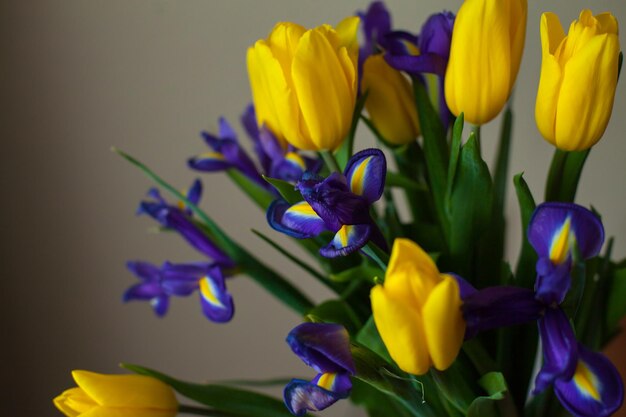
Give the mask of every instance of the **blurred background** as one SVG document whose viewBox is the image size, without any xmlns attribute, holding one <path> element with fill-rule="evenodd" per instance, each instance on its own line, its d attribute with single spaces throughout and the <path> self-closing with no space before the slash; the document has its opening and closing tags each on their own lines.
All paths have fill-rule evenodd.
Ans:
<svg viewBox="0 0 626 417">
<path fill-rule="evenodd" d="M 204 128 L 215 132 L 220 114 L 235 123 L 250 99 L 245 63 L 246 48 L 259 38 L 265 37 L 278 20 L 296 21 L 306 26 L 332 23 L 367 7 L 368 1 L 299 0 L 235 1 L 200 0 L 0 1 L 0 131 L 4 148 L 0 154 L 0 178 L 4 199 L 0 227 L 2 242 L 0 294 L 0 416 L 59 416 L 50 399 L 73 385 L 71 369 L 86 369 L 106 373 L 119 373 L 118 362 L 138 363 L 191 381 L 314 375 L 288 348 L 283 338 L 301 320 L 244 276 L 228 282 L 236 304 L 236 317 L 227 325 L 212 324 L 202 316 L 197 298 L 175 299 L 166 318 L 156 319 L 148 303 L 121 303 L 122 292 L 137 281 L 124 267 L 129 258 L 154 262 L 199 260 L 203 259 L 177 236 L 150 232 L 155 223 L 135 216 L 136 206 L 152 184 L 134 168 L 109 151 L 112 144 L 136 156 L 181 189 L 199 175 L 186 169 L 186 158 L 206 150 L 198 134 Z M 584 6 L 596 12 L 611 11 L 626 25 L 625 1 L 548 0 L 540 2 L 530 1 L 526 47 L 515 94 L 512 174 L 523 171 L 536 198 L 540 200 L 553 148 L 538 135 L 534 120 L 534 103 L 540 68 L 539 18 L 542 11 L 556 11 L 566 28 Z M 617 236 L 614 252 L 618 258 L 626 256 L 625 133 L 626 86 L 623 79 L 618 87 L 613 117 L 602 141 L 590 154 L 576 200 L 601 212 L 608 234 Z M 253 227 L 282 239 L 266 225 L 264 216 L 222 174 L 202 175 L 206 191 L 201 206 L 239 242 L 279 269 L 318 301 L 329 295 L 250 232 Z M 456 12 L 461 0 L 388 0 L 395 27 L 417 32 L 428 15 L 446 8 Z M 515 260 L 519 245 L 518 213 L 513 194 L 508 192 L 509 258 Z M 499 119 L 484 129 L 483 145 L 491 162 Z M 357 416 L 344 400 L 321 415 Z M 357 145 L 363 148 L 374 142 L 361 125 Z M 624 348 L 614 344 L 613 357 L 623 357 Z"/>
</svg>

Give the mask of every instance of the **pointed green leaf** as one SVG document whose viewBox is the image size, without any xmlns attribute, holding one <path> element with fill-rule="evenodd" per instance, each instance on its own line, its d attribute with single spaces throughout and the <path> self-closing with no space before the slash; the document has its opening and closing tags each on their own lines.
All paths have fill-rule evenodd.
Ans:
<svg viewBox="0 0 626 417">
<path fill-rule="evenodd" d="M 265 176 L 262 177 L 276 189 L 283 198 L 290 204 L 295 204 L 303 200 L 301 194 L 296 190 L 294 185 L 286 181 Z"/>
<path fill-rule="evenodd" d="M 626 295 L 626 268 L 621 268 L 613 271 L 610 287 L 608 294 L 606 313 L 606 327 L 609 333 L 613 333 L 618 329 L 619 323 L 624 316 L 626 316 Z"/>
<path fill-rule="evenodd" d="M 180 394 L 199 403 L 212 407 L 213 410 L 233 414 L 237 416 L 256 417 L 292 417 L 282 401 L 263 394 L 232 387 L 214 384 L 199 384 L 184 382 L 154 370 L 136 365 L 122 364 L 124 368 L 139 374 L 154 377 L 169 385 Z"/>
<path fill-rule="evenodd" d="M 228 169 L 227 173 L 230 179 L 245 193 L 263 210 L 267 209 L 269 205 L 275 198 L 272 194 L 255 182 L 236 169 Z"/>
<path fill-rule="evenodd" d="M 306 318 L 310 321 L 315 322 L 334 323 L 341 324 L 347 329 L 350 334 L 355 334 L 362 325 L 358 317 L 349 305 L 344 300 L 328 300 L 318 305 L 307 313 Z"/>
<path fill-rule="evenodd" d="M 340 272 L 334 273 L 330 275 L 330 279 L 337 282 L 350 282 L 356 280 L 364 280 L 372 282 L 375 277 L 384 277 L 384 271 L 377 267 L 372 266 L 365 262 L 355 267 L 350 268 Z"/>
<path fill-rule="evenodd" d="M 459 160 L 459 165 L 457 169 L 450 199 L 450 235 L 449 244 L 454 271 L 471 280 L 471 263 L 473 259 L 473 249 L 491 220 L 491 212 L 493 192 L 492 182 L 487 164 L 480 157 L 476 137 L 472 134 L 466 143 L 461 149 Z"/>
<path fill-rule="evenodd" d="M 449 208 L 450 200 L 458 163 L 462 142 L 462 136 L 464 124 L 464 115 L 462 112 L 455 120 L 452 133 L 452 139 L 450 153 L 450 159 L 448 169 L 446 197 L 447 211 Z"/>
<path fill-rule="evenodd" d="M 515 277 L 518 286 L 529 288 L 533 288 L 535 279 L 535 265 L 537 261 L 537 257 L 536 253 L 528 241 L 527 234 L 528 226 L 533 213 L 536 207 L 535 201 L 529 188 L 523 177 L 523 173 L 519 173 L 514 178 L 514 183 L 520 211 L 521 217 L 522 239 L 521 250 L 516 270 Z"/>
<path fill-rule="evenodd" d="M 478 384 L 485 390 L 486 395 L 478 397 L 471 403 L 467 413 L 467 417 L 501 417 L 499 416 L 515 417 L 517 414 L 514 407 L 509 407 L 513 404 L 505 404 L 504 400 L 508 391 L 507 385 L 503 375 L 498 372 L 491 372 L 484 375 L 479 379 Z"/>
<path fill-rule="evenodd" d="M 406 177 L 401 174 L 390 171 L 388 171 L 385 180 L 385 187 L 397 187 L 405 189 L 411 191 L 428 191 L 428 187 L 425 185 L 416 182 Z"/>
</svg>

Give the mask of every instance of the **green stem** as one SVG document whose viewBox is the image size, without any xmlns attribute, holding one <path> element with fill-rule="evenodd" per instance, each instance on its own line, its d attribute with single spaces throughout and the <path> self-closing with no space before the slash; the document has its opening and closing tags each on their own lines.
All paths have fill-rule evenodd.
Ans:
<svg viewBox="0 0 626 417">
<path fill-rule="evenodd" d="M 380 253 L 381 252 L 377 253 L 370 245 L 369 243 L 362 248 L 361 249 L 362 252 L 368 256 L 377 263 L 378 266 L 384 271 L 386 271 L 387 267 L 388 258 L 387 257 L 387 262 L 383 261 L 379 255 Z"/>
<path fill-rule="evenodd" d="M 571 152 L 556 149 L 551 164 L 547 181 L 545 195 L 545 200 L 550 201 L 573 202 L 575 198 L 580 177 L 590 150 Z"/>
<path fill-rule="evenodd" d="M 331 173 L 334 172 L 341 172 L 341 170 L 338 163 L 336 159 L 332 153 L 332 151 L 324 150 L 323 150 L 319 152 L 321 156 Z"/>
<path fill-rule="evenodd" d="M 479 125 L 474 125 L 472 128 L 472 132 L 475 134 L 478 152 L 480 156 L 482 156 L 481 141 L 481 126 Z"/>
</svg>

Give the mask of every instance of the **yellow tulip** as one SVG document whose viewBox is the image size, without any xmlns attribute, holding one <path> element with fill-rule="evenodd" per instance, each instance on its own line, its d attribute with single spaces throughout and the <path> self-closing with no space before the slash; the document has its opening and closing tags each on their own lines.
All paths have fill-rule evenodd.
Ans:
<svg viewBox="0 0 626 417">
<path fill-rule="evenodd" d="M 401 145 L 414 141 L 420 134 L 417 111 L 411 86 L 407 79 L 398 71 L 389 66 L 385 61 L 382 55 L 372 55 L 365 62 L 363 67 L 362 90 L 368 92 L 365 107 L 370 116 L 372 122 L 384 138 L 392 144 Z"/>
<path fill-rule="evenodd" d="M 178 404 L 173 391 L 168 385 L 152 377 L 137 375 L 107 375 L 79 370 L 75 370 L 71 373 L 78 386 L 65 391 L 54 399 L 55 406 L 68 417 L 172 417 L 176 415 L 178 410 Z"/>
<path fill-rule="evenodd" d="M 371 299 L 374 321 L 381 337 L 391 356 L 401 369 L 411 374 L 420 375 L 425 374 L 432 365 L 439 370 L 445 370 L 453 363 L 462 345 L 466 325 L 462 315 L 459 284 L 452 276 L 440 273 L 431 258 L 415 243 L 407 239 L 396 239 L 393 246 L 391 257 L 386 274 L 384 285 L 376 285 L 371 292 Z"/>
<path fill-rule="evenodd" d="M 580 14 L 579 19 L 571 24 L 566 36 L 557 16 L 551 13 L 543 13 L 541 21 L 542 65 L 535 110 L 535 116 L 538 128 L 545 139 L 560 149 L 570 151 L 585 150 L 594 145 L 602 136 L 608 123 L 612 110 L 618 74 L 618 59 L 620 51 L 617 20 L 611 13 L 603 13 L 595 16 L 588 10 L 583 10 Z"/>
<path fill-rule="evenodd" d="M 475 125 L 481 125 L 495 118 L 502 109 L 508 99 L 516 79 L 524 46 L 527 15 L 527 0 L 465 0 L 459 11 L 454 24 L 449 61 L 445 77 L 445 95 L 448 106 L 453 114 L 458 115 L 463 111 L 465 120 Z"/>
<path fill-rule="evenodd" d="M 339 147 L 349 131 L 356 100 L 358 81 L 358 46 L 356 37 L 359 21 L 358 17 L 350 17 L 343 20 L 335 29 L 326 24 L 310 30 L 293 23 L 277 23 L 267 39 L 258 41 L 248 49 L 247 63 L 253 99 L 259 126 L 264 124 L 281 140 L 285 140 L 298 148 L 308 150 L 333 150 Z"/>
</svg>

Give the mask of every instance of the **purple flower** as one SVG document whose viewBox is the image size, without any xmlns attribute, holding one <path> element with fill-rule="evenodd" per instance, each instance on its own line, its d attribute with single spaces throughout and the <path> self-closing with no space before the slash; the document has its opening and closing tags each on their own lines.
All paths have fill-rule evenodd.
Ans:
<svg viewBox="0 0 626 417">
<path fill-rule="evenodd" d="M 572 266 L 572 251 L 577 248 L 582 259 L 590 259 L 598 254 L 604 241 L 604 230 L 601 222 L 596 215 L 584 207 L 572 203 L 548 202 L 538 206 L 533 214 L 528 227 L 528 240 L 539 256 L 536 268 L 538 274 L 535 287 L 537 298 L 548 304 L 560 304 L 569 290 L 571 281 L 570 274 Z"/>
<path fill-rule="evenodd" d="M 160 194 L 157 189 L 151 189 L 148 194 L 153 199 L 150 201 L 141 201 L 137 214 L 146 214 L 150 216 L 166 228 L 175 230 L 193 247 L 197 250 L 213 260 L 219 265 L 227 267 L 232 267 L 234 263 L 200 228 L 192 219 L 191 211 L 181 201 L 178 205 L 173 205 L 167 202 Z M 200 181 L 196 180 L 188 193 L 188 198 L 192 203 L 197 204 L 201 196 L 202 189 Z"/>
<path fill-rule="evenodd" d="M 320 249 L 320 255 L 327 257 L 345 256 L 358 250 L 371 240 L 382 248 L 386 248 L 385 240 L 369 213 L 370 206 L 379 199 L 383 191 L 386 172 L 386 161 L 383 153 L 377 149 L 368 149 L 355 154 L 349 161 L 343 174 L 334 172 L 326 179 L 312 174 L 305 174 L 296 185 L 296 189 L 301 193 L 304 201 L 291 205 L 283 200 L 275 200 L 268 209 L 267 216 L 271 228 L 300 239 L 314 237 L 325 231 L 335 232 L 335 236 L 330 243 Z"/>
<path fill-rule="evenodd" d="M 528 289 L 511 287 L 494 287 L 477 291 L 464 282 L 463 310 L 467 325 L 466 337 L 472 337 L 480 331 L 531 321 L 537 319 L 543 351 L 544 363 L 535 380 L 534 395 L 553 385 L 557 396 L 565 408 L 575 416 L 608 416 L 620 407 L 623 400 L 623 388 L 620 376 L 610 361 L 600 354 L 586 350 L 577 340 L 568 318 L 559 305 L 564 299 L 570 287 L 573 250 L 577 250 L 581 258 L 588 259 L 599 254 L 604 238 L 604 231 L 600 220 L 590 211 L 576 204 L 548 202 L 537 207 L 529 223 L 528 238 L 539 257 L 537 264 L 537 278 L 534 292 Z"/>
<path fill-rule="evenodd" d="M 138 300 L 147 300 L 153 305 L 156 314 L 161 317 L 166 313 L 170 296 L 188 296 L 197 291 L 200 296 L 200 300 L 203 313 L 211 321 L 221 323 L 230 321 L 234 313 L 233 299 L 226 289 L 224 276 L 220 267 L 215 264 L 201 263 L 173 264 L 166 261 L 160 268 L 147 262 L 128 262 L 127 266 L 142 282 L 131 287 L 124 294 L 123 301 Z"/>
<path fill-rule="evenodd" d="M 249 105 L 241 117 L 241 122 L 253 144 L 254 150 L 262 169 L 262 173 L 272 178 L 276 178 L 288 181 L 297 181 L 306 170 L 317 172 L 321 166 L 321 161 L 301 155 L 292 147 L 281 143 L 266 127 L 258 128 L 253 105 Z M 220 117 L 218 136 L 213 135 L 207 132 L 202 132 L 203 138 L 212 151 L 190 158 L 188 162 L 189 167 L 196 170 L 207 172 L 216 172 L 233 168 L 238 170 L 265 189 L 274 190 L 262 177 L 255 164 L 238 142 L 236 133 L 226 119 Z"/>
<path fill-rule="evenodd" d="M 318 411 L 325 409 L 340 399 L 348 397 L 352 387 L 350 376 L 355 374 L 355 367 L 350 351 L 350 341 L 348 333 L 343 326 L 336 324 L 314 323 L 304 323 L 293 329 L 287 337 L 287 342 L 293 351 L 297 355 L 309 366 L 315 369 L 319 374 L 311 381 L 294 379 L 284 388 L 284 400 L 286 405 L 291 413 L 298 416 L 304 415 L 307 410 Z"/>
</svg>

